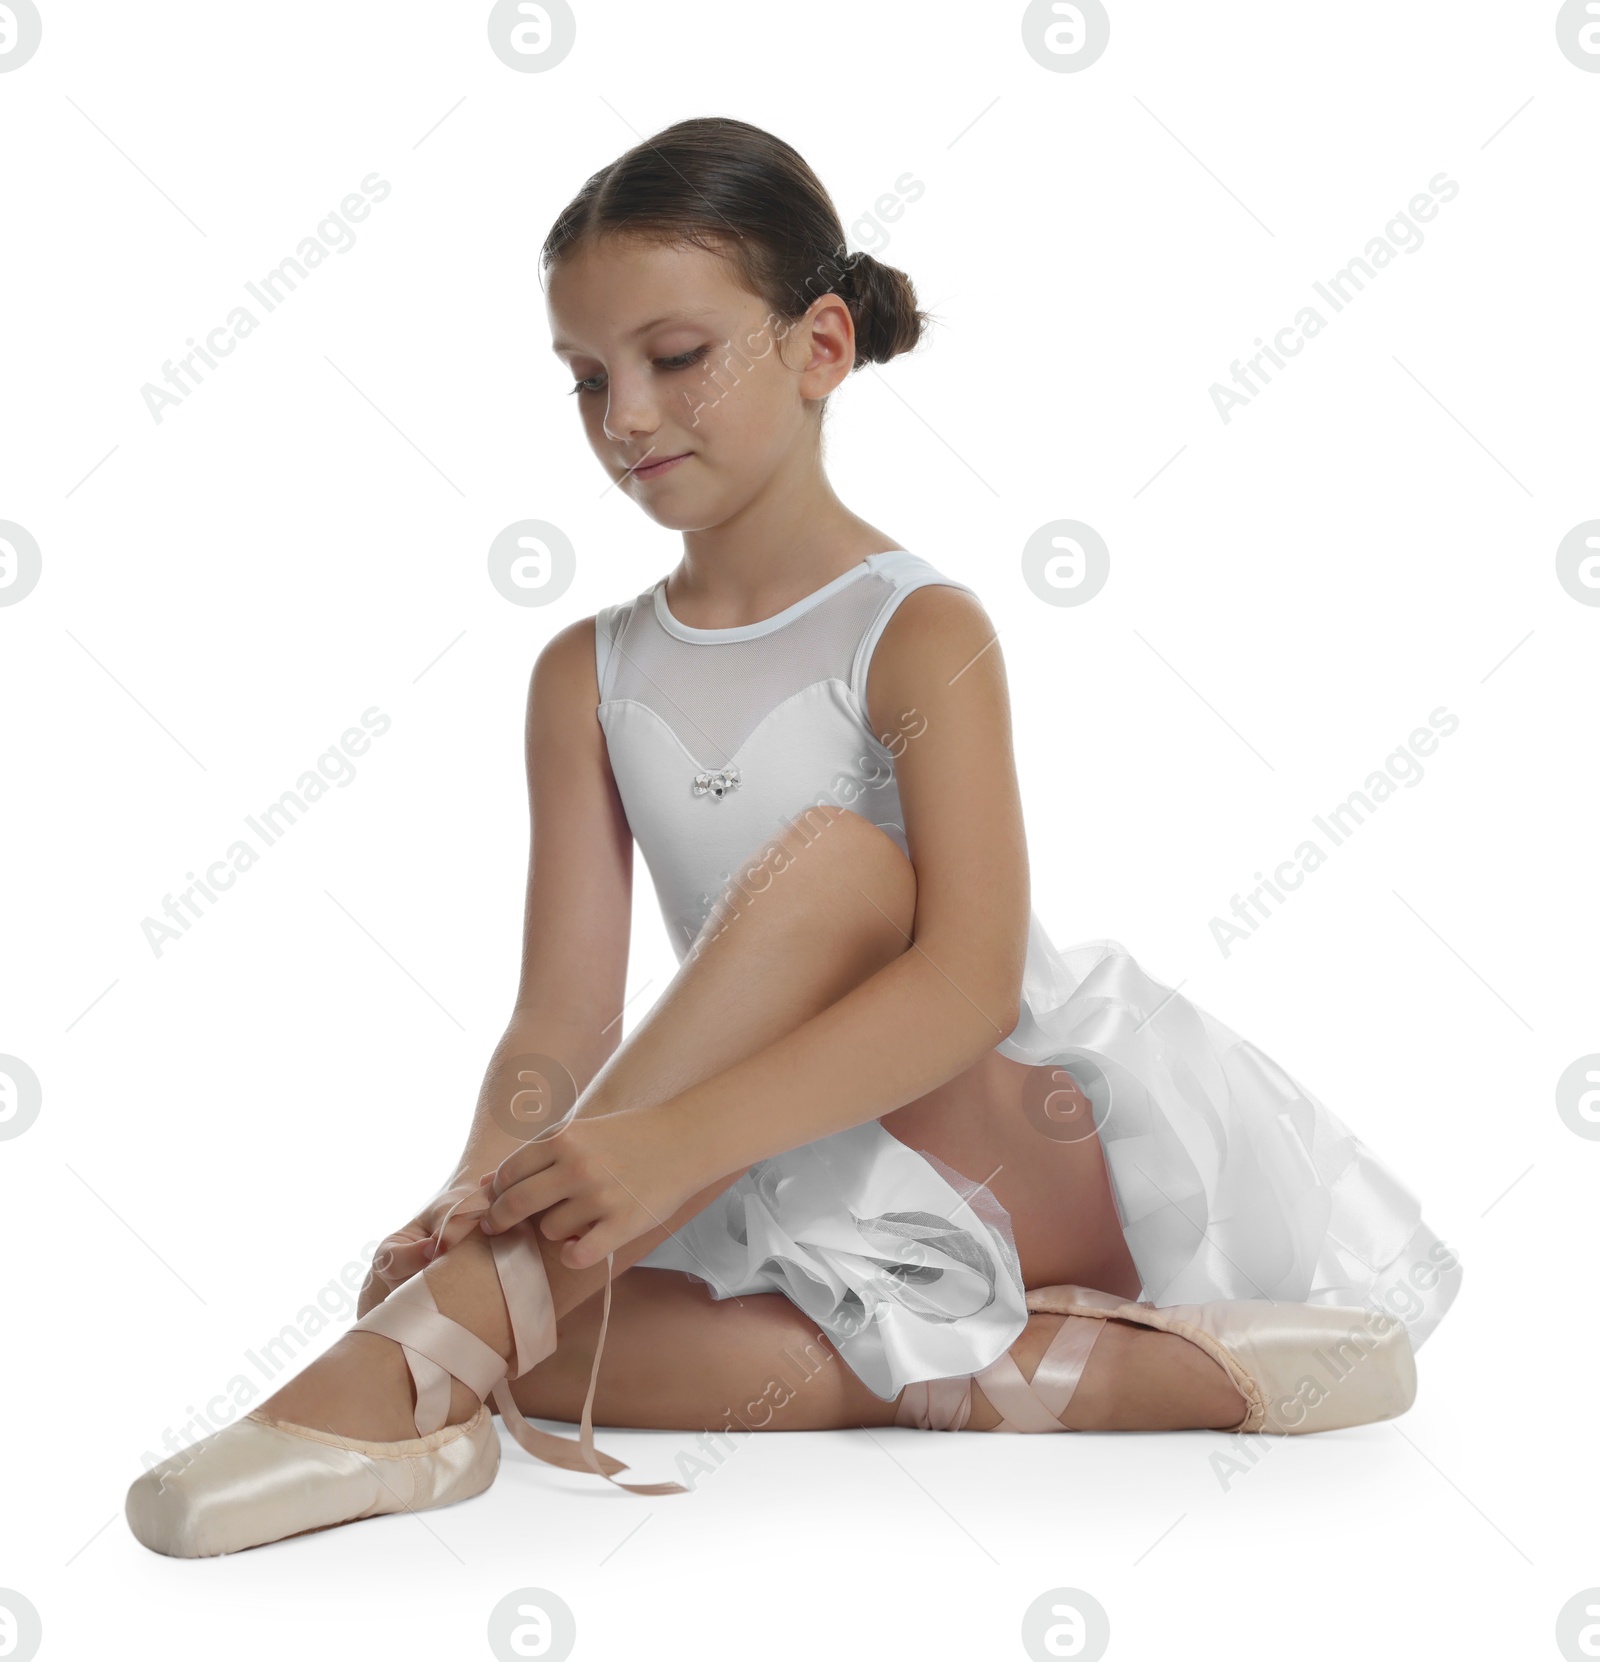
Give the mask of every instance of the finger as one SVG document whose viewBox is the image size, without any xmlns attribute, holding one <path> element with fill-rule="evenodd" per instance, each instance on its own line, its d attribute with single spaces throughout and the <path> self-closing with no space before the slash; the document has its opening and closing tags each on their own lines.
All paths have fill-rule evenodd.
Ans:
<svg viewBox="0 0 1600 1662">
<path fill-rule="evenodd" d="M 372 1263 L 372 1273 L 390 1289 L 401 1284 L 425 1264 L 427 1260 L 424 1254 L 426 1239 L 422 1237 L 396 1235 L 388 1238 L 376 1251 Z"/>
<path fill-rule="evenodd" d="M 633 1237 L 628 1234 L 626 1224 L 617 1218 L 601 1220 L 574 1240 L 565 1241 L 560 1251 L 560 1260 L 568 1268 L 579 1271 L 604 1262 L 609 1255 L 624 1246 Z"/>
<path fill-rule="evenodd" d="M 471 1235 L 477 1233 L 481 1213 L 455 1212 L 429 1244 L 434 1249 L 428 1253 L 428 1247 L 424 1248 L 430 1260 L 447 1252 Z"/>
<path fill-rule="evenodd" d="M 529 1142 L 521 1145 L 505 1157 L 494 1170 L 485 1176 L 485 1184 L 492 1196 L 498 1198 L 517 1184 L 545 1169 L 557 1158 L 556 1152 L 548 1142 Z"/>
<path fill-rule="evenodd" d="M 536 1226 L 540 1234 L 550 1241 L 561 1242 L 580 1235 L 607 1216 L 607 1208 L 593 1200 L 573 1197 L 547 1209 L 540 1215 Z"/>
<path fill-rule="evenodd" d="M 568 1197 L 571 1177 L 559 1168 L 550 1168 L 514 1185 L 495 1200 L 482 1216 L 482 1227 L 485 1233 L 499 1233 Z"/>
</svg>

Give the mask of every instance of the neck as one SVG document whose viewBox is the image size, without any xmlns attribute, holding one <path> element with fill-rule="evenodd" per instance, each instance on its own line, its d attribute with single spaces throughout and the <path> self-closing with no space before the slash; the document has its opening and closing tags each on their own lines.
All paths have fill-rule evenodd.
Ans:
<svg viewBox="0 0 1600 1662">
<path fill-rule="evenodd" d="M 849 510 L 823 480 L 807 491 L 779 489 L 750 503 L 716 526 L 684 532 L 682 559 L 667 580 L 667 599 L 676 614 L 703 627 L 737 626 L 769 616 L 859 564 L 868 554 L 894 549 L 895 541 Z"/>
</svg>

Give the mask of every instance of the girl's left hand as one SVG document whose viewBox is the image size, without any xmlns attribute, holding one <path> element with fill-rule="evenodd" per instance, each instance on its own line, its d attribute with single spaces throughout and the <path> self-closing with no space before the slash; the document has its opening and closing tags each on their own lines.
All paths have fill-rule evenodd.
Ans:
<svg viewBox="0 0 1600 1662">
<path fill-rule="evenodd" d="M 652 1107 L 604 1115 L 570 1118 L 553 1134 L 521 1145 L 482 1180 L 493 1201 L 480 1221 L 484 1233 L 495 1234 L 539 1213 L 537 1228 L 547 1239 L 565 1242 L 559 1257 L 571 1269 L 587 1268 L 673 1216 L 709 1180 L 693 1171 L 681 1137 L 668 1132 L 662 1115 Z"/>
</svg>

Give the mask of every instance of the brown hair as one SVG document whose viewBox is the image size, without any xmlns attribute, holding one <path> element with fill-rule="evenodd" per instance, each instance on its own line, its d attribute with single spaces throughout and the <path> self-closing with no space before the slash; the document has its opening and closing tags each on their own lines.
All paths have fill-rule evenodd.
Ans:
<svg viewBox="0 0 1600 1662">
<path fill-rule="evenodd" d="M 836 293 L 848 304 L 856 330 L 856 364 L 886 362 L 918 345 L 930 315 L 918 308 L 914 286 L 905 273 L 864 253 L 847 253 L 840 216 L 818 177 L 794 148 L 762 128 L 727 117 L 698 117 L 677 122 L 629 150 L 590 177 L 556 219 L 541 250 L 541 272 L 587 241 L 610 233 L 666 243 L 692 243 L 731 261 L 742 283 L 783 320 L 798 319 L 821 294 Z"/>
</svg>

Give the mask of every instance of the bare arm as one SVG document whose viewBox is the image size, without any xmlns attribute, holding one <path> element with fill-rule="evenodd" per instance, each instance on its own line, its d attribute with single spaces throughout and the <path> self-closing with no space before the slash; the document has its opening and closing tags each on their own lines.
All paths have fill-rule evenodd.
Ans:
<svg viewBox="0 0 1600 1662">
<path fill-rule="evenodd" d="M 1012 750 L 1009 702 L 1001 654 L 986 612 L 972 597 L 948 586 L 927 586 L 904 598 L 874 651 L 866 701 L 875 732 L 888 736 L 911 710 L 926 718 L 925 728 L 907 743 L 894 764 L 917 889 L 912 945 L 886 967 L 776 1042 L 660 1104 L 659 1113 L 696 1152 L 696 1166 L 708 1181 L 776 1153 L 887 1114 L 959 1073 L 1010 1034 L 1018 1017 L 1030 902 L 1025 834 Z"/>
<path fill-rule="evenodd" d="M 489 1059 L 464 1147 L 453 1171 L 415 1219 L 382 1242 L 357 1304 L 361 1315 L 426 1263 L 428 1242 L 460 1195 L 477 1192 L 479 1178 L 542 1129 L 560 1119 L 620 1043 L 631 914 L 632 838 L 613 779 L 598 718 L 593 616 L 561 630 L 541 651 L 530 675 L 524 741 L 530 812 L 530 844 L 519 986 L 506 1028 Z"/>
<path fill-rule="evenodd" d="M 530 813 L 530 848 L 520 981 L 508 1025 L 488 1065 L 461 1163 L 473 1180 L 496 1167 L 506 1154 L 562 1117 L 620 1043 L 630 931 L 633 838 L 614 782 L 596 709 L 599 700 L 594 661 L 594 620 L 591 616 L 558 633 L 539 654 L 530 680 L 525 737 Z M 555 1066 L 518 1069 L 517 1062 L 546 1057 Z"/>
</svg>

